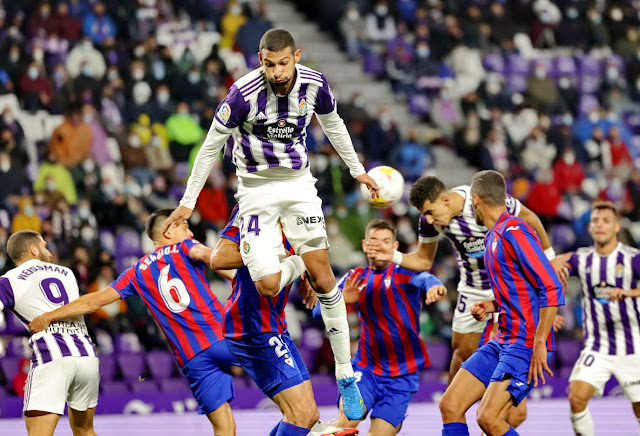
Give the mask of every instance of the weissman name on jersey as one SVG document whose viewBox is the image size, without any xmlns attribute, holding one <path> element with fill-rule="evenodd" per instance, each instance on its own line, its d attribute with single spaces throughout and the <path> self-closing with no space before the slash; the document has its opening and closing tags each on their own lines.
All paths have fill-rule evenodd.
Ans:
<svg viewBox="0 0 640 436">
<path fill-rule="evenodd" d="M 593 351 L 613 355 L 640 354 L 640 311 L 638 298 L 629 297 L 619 301 L 607 301 L 604 291 L 614 288 L 629 289 L 637 288 L 640 277 L 640 251 L 619 242 L 614 251 L 606 256 L 600 256 L 594 246 L 578 249 L 569 260 L 571 274 L 580 278 L 582 293 L 582 312 L 584 339 L 584 347 Z"/>
</svg>

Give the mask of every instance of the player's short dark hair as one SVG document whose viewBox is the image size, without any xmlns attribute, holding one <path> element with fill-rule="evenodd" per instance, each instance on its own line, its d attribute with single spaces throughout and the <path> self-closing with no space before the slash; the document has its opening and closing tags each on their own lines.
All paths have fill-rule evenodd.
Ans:
<svg viewBox="0 0 640 436">
<path fill-rule="evenodd" d="M 145 223 L 145 229 L 146 233 L 151 240 L 154 240 L 158 230 L 164 223 L 174 210 L 168 208 L 166 209 L 160 209 L 153 212 L 151 214 L 147 219 Z"/>
<path fill-rule="evenodd" d="M 386 221 L 378 219 L 373 219 L 375 220 L 370 221 L 367 226 L 365 230 L 365 237 L 368 237 L 370 232 L 374 230 L 388 230 L 392 232 L 395 240 L 397 235 L 396 229 L 393 225 Z"/>
<path fill-rule="evenodd" d="M 440 179 L 434 176 L 426 176 L 418 179 L 412 186 L 409 197 L 409 202 L 419 210 L 421 209 L 425 201 L 435 202 L 442 193 L 442 192 L 446 191 L 446 187 Z"/>
<path fill-rule="evenodd" d="M 492 170 L 478 171 L 473 177 L 471 185 L 471 194 L 476 194 L 489 206 L 497 206 L 505 204 L 506 190 L 506 184 L 504 178 L 499 172 Z"/>
<path fill-rule="evenodd" d="M 286 29 L 276 28 L 266 32 L 261 39 L 259 45 L 259 49 L 260 53 L 264 49 L 268 51 L 277 52 L 281 51 L 289 47 L 290 47 L 293 54 L 296 50 L 296 45 L 293 37 Z"/>
<path fill-rule="evenodd" d="M 6 248 L 7 254 L 15 264 L 26 255 L 31 245 L 37 244 L 40 242 L 41 234 L 32 230 L 22 230 L 13 234 L 8 238 Z"/>
<path fill-rule="evenodd" d="M 608 201 L 597 200 L 592 203 L 591 208 L 592 211 L 599 210 L 611 210 L 617 219 L 618 218 L 620 217 L 619 208 L 613 203 L 609 201 Z"/>
</svg>

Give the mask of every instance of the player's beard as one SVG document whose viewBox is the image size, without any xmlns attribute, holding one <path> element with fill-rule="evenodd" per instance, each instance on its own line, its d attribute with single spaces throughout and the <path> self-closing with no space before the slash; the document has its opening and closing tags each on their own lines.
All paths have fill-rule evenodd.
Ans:
<svg viewBox="0 0 640 436">
<path fill-rule="evenodd" d="M 270 81 L 271 85 L 275 88 L 279 88 L 286 87 L 291 80 L 291 78 L 289 78 L 285 80 L 280 82 Z"/>
<path fill-rule="evenodd" d="M 43 252 L 39 251 L 37 256 L 38 260 L 49 263 L 50 261 L 51 263 L 51 258 L 52 256 Z"/>
</svg>

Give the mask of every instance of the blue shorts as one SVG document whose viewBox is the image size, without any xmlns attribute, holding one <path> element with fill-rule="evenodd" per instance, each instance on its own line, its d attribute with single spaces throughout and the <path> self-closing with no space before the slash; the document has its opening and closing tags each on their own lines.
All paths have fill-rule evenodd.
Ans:
<svg viewBox="0 0 640 436">
<path fill-rule="evenodd" d="M 234 394 L 231 374 L 229 369 L 229 365 L 238 365 L 237 361 L 229 351 L 223 339 L 198 354 L 188 361 L 181 368 L 200 407 L 199 414 L 206 414 L 215 410 L 225 403 L 234 399 Z"/>
<path fill-rule="evenodd" d="M 226 339 L 231 352 L 237 359 L 239 363 L 255 382 L 262 391 L 270 398 L 288 388 L 301 384 L 306 380 L 310 380 L 308 371 L 293 341 L 287 333 L 262 333 L 250 338 L 239 340 Z"/>
<path fill-rule="evenodd" d="M 493 339 L 477 350 L 461 366 L 477 378 L 488 388 L 489 382 L 502 381 L 507 379 L 511 380 L 507 390 L 511 395 L 514 406 L 518 405 L 527 395 L 533 387 L 533 382 L 527 383 L 528 375 L 532 353 L 532 349 L 519 344 L 500 344 Z"/>
<path fill-rule="evenodd" d="M 372 371 L 354 364 L 353 367 L 356 378 L 366 409 L 366 413 L 363 419 L 371 412 L 371 419 L 378 418 L 388 422 L 395 427 L 402 423 L 406 416 L 407 409 L 413 395 L 418 390 L 420 374 L 417 372 L 405 375 L 392 377 L 375 375 Z"/>
</svg>

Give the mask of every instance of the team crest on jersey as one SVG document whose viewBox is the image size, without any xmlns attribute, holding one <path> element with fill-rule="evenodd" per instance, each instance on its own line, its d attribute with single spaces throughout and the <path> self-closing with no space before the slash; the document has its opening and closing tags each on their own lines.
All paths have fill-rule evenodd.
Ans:
<svg viewBox="0 0 640 436">
<path fill-rule="evenodd" d="M 250 246 L 248 242 L 246 241 L 247 240 L 243 241 L 243 252 L 246 254 L 248 254 L 250 250 Z"/>
<path fill-rule="evenodd" d="M 285 357 L 284 361 L 293 368 L 295 368 L 293 361 L 294 360 L 290 357 L 286 356 Z"/>
<path fill-rule="evenodd" d="M 306 98 L 305 100 L 304 98 L 300 100 L 299 105 L 299 115 L 303 116 L 307 114 L 307 105 Z"/>
<path fill-rule="evenodd" d="M 231 113 L 231 108 L 229 104 L 225 102 L 220 108 L 218 114 L 219 118 L 226 124 L 228 121 L 230 117 Z"/>
<path fill-rule="evenodd" d="M 618 278 L 622 278 L 624 274 L 624 266 L 621 264 L 617 264 L 616 269 L 616 277 Z"/>
<path fill-rule="evenodd" d="M 386 277 L 384 281 L 385 287 L 386 288 L 388 289 L 390 286 L 391 282 L 391 278 L 389 276 L 387 277 Z"/>
<path fill-rule="evenodd" d="M 492 243 L 492 250 L 495 251 L 497 244 L 497 238 L 495 235 Z"/>
</svg>

